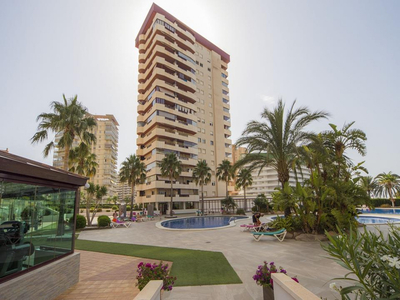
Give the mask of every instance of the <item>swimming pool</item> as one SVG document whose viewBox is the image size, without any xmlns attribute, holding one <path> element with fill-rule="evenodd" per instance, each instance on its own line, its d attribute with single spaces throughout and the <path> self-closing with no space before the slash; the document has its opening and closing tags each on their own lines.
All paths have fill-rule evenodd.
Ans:
<svg viewBox="0 0 400 300">
<path fill-rule="evenodd" d="M 360 213 L 365 213 L 372 214 L 376 213 L 383 214 L 400 214 L 400 209 L 396 208 L 376 208 L 372 210 L 360 210 Z"/>
<path fill-rule="evenodd" d="M 390 222 L 391 223 L 400 223 L 400 219 L 383 217 L 367 216 L 366 216 L 361 215 L 356 218 L 359 223 L 366 224 L 386 224 Z"/>
<path fill-rule="evenodd" d="M 157 227 L 169 229 L 194 229 L 192 230 L 201 229 L 215 229 L 229 226 L 231 221 L 235 220 L 249 218 L 247 217 L 243 217 L 237 216 L 233 217 L 229 216 L 206 216 L 204 217 L 195 217 L 181 218 L 172 220 L 168 220 L 159 222 Z"/>
</svg>

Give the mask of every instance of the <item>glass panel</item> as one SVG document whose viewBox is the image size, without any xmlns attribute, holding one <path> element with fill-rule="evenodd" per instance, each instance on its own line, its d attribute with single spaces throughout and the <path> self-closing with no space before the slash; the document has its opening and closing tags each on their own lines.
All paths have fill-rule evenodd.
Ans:
<svg viewBox="0 0 400 300">
<path fill-rule="evenodd" d="M 74 215 L 75 191 L 49 187 L 11 182 L 0 181 L 0 278 L 29 268 L 55 258 L 59 256 L 72 251 L 74 225 L 73 224 Z"/>
</svg>

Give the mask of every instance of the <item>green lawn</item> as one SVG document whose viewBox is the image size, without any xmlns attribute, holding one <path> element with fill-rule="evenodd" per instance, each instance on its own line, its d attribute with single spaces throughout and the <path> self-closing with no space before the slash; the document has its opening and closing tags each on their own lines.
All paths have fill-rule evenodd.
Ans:
<svg viewBox="0 0 400 300">
<path fill-rule="evenodd" d="M 76 240 L 75 249 L 91 251 L 131 256 L 166 261 L 172 261 L 173 265 L 171 271 L 171 275 L 178 277 L 174 286 L 218 285 L 219 284 L 236 284 L 242 282 L 225 257 L 221 252 L 215 252 L 183 249 L 127 244 L 99 242 L 83 240 Z"/>
</svg>

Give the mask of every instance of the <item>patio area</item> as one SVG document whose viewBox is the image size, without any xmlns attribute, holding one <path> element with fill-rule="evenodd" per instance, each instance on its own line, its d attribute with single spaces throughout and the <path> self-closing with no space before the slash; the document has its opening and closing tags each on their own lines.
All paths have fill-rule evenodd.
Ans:
<svg viewBox="0 0 400 300">
<path fill-rule="evenodd" d="M 262 299 L 262 288 L 258 286 L 252 278 L 258 266 L 265 260 L 269 262 L 273 261 L 276 265 L 285 268 L 290 276 L 296 275 L 302 285 L 320 297 L 330 299 L 334 299 L 338 297 L 328 288 L 332 278 L 343 276 L 347 272 L 336 263 L 327 257 L 327 255 L 322 249 L 319 242 L 303 242 L 288 238 L 281 243 L 273 237 L 266 237 L 257 242 L 253 239 L 250 233 L 241 231 L 240 224 L 248 223 L 249 220 L 237 221 L 237 226 L 218 230 L 188 231 L 171 231 L 156 228 L 155 224 L 160 219 L 138 223 L 134 223 L 128 228 L 118 228 L 106 230 L 82 231 L 78 239 L 108 242 L 182 248 L 199 250 L 218 251 L 223 253 L 244 284 L 202 286 L 174 287 L 172 291 L 164 293 L 163 299 L 216 299 Z M 131 268 L 131 273 L 126 276 L 131 280 L 124 282 L 134 288 L 136 273 L 136 268 Z M 109 260 L 108 264 L 116 269 L 114 260 Z M 86 257 L 82 255 L 82 265 Z"/>
</svg>

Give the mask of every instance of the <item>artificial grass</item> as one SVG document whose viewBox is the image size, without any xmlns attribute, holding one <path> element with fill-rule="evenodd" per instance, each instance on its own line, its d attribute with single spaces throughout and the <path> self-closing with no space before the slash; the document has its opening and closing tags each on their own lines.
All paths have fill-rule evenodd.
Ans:
<svg viewBox="0 0 400 300">
<path fill-rule="evenodd" d="M 188 286 L 207 285 L 230 284 L 237 284 L 242 282 L 232 267 L 221 252 L 216 252 L 195 250 L 172 248 L 151 246 L 128 244 L 102 242 L 83 240 L 76 240 L 75 248 L 81 250 L 131 256 L 159 260 L 174 262 L 173 263 L 170 275 L 178 277 L 175 282 L 175 286 Z"/>
</svg>

